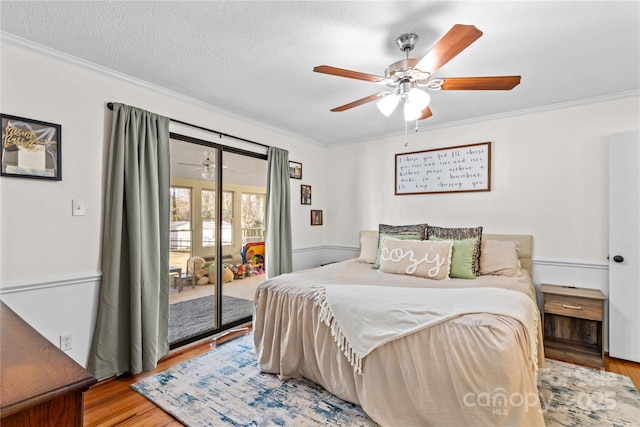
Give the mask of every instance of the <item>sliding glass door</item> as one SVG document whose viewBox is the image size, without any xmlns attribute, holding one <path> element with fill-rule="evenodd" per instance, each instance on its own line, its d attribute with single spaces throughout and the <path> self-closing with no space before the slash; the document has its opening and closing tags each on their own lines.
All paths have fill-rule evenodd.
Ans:
<svg viewBox="0 0 640 427">
<path fill-rule="evenodd" d="M 171 188 L 171 284 L 169 318 L 169 342 L 174 348 L 251 320 L 255 288 L 264 278 L 264 217 L 267 164 L 266 159 L 191 138 L 172 135 L 171 144 L 172 171 Z"/>
<path fill-rule="evenodd" d="M 267 160 L 253 158 L 230 152 L 223 152 L 223 192 L 228 195 L 223 201 L 222 288 L 222 326 L 235 325 L 253 314 L 253 301 L 256 287 L 264 278 L 264 221 L 266 192 Z M 228 233 L 225 237 L 225 226 Z"/>
</svg>

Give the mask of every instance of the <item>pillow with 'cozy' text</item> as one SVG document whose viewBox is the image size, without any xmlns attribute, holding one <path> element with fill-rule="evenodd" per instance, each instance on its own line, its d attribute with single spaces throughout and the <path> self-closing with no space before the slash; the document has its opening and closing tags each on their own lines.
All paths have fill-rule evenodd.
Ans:
<svg viewBox="0 0 640 427">
<path fill-rule="evenodd" d="M 385 236 L 380 243 L 380 271 L 387 273 L 415 276 L 438 280 L 448 278 L 451 264 L 452 241 L 433 241 L 411 240 L 403 240 Z"/>
</svg>

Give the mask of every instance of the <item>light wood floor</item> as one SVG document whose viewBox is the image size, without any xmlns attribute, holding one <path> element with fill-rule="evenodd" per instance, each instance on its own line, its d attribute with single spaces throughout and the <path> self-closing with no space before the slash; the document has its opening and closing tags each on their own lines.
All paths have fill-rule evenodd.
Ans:
<svg viewBox="0 0 640 427">
<path fill-rule="evenodd" d="M 146 377 L 165 370 L 213 349 L 209 340 L 173 352 L 159 362 L 156 370 L 138 375 L 130 375 L 102 381 L 92 387 L 84 395 L 84 426 L 99 426 L 103 427 L 112 426 L 151 426 L 155 427 L 170 426 L 183 426 L 171 416 L 163 411 L 140 394 L 131 389 L 130 385 Z M 243 334 L 246 332 L 236 332 L 227 335 L 217 340 L 219 344 Z"/>
<path fill-rule="evenodd" d="M 140 394 L 131 389 L 130 385 L 145 377 L 164 370 L 211 350 L 210 342 L 203 342 L 186 349 L 176 351 L 159 362 L 158 367 L 155 371 L 138 375 L 103 381 L 91 387 L 85 395 L 84 402 L 84 426 L 152 426 L 156 427 L 167 426 L 183 426 L 178 422 Z M 607 357 L 604 368 L 608 371 L 628 376 L 633 380 L 636 388 L 640 390 L 640 364 Z M 236 337 L 241 333 L 233 333 L 217 341 L 220 343 Z"/>
</svg>

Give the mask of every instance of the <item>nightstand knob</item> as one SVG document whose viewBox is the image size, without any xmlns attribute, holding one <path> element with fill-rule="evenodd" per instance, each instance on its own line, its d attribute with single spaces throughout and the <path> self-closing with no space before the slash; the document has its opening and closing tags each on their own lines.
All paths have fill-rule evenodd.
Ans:
<svg viewBox="0 0 640 427">
<path fill-rule="evenodd" d="M 617 255 L 613 257 L 613 261 L 617 263 L 620 263 L 624 261 L 624 257 L 620 255 Z"/>
</svg>

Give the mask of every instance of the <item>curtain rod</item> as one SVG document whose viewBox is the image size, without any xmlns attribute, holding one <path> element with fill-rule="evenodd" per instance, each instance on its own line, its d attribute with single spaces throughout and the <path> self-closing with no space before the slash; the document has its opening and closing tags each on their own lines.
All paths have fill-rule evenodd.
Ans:
<svg viewBox="0 0 640 427">
<path fill-rule="evenodd" d="M 185 125 L 191 127 L 210 132 L 217 134 L 221 137 L 223 136 L 231 138 L 245 142 L 253 144 L 266 148 L 270 148 L 270 146 L 260 143 L 239 137 L 228 134 L 207 128 L 171 118 L 169 120 L 179 124 Z M 109 110 L 113 110 L 113 103 L 108 101 L 107 106 Z"/>
</svg>

